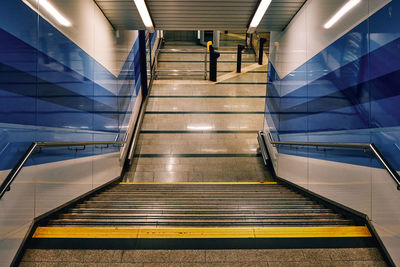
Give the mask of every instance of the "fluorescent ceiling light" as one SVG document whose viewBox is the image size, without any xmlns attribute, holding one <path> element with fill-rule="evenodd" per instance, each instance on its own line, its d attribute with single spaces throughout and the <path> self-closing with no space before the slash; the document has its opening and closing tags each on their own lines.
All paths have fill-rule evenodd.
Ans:
<svg viewBox="0 0 400 267">
<path fill-rule="evenodd" d="M 154 31 L 154 29 L 152 21 L 146 5 L 144 1 L 145 0 L 134 0 L 135 4 L 143 22 L 146 27 L 147 28 L 153 31 Z"/>
<path fill-rule="evenodd" d="M 261 0 L 261 1 L 251 21 L 248 32 L 250 33 L 255 31 L 254 30 L 256 29 L 268 8 L 272 1 L 273 0 Z"/>
<path fill-rule="evenodd" d="M 62 25 L 68 27 L 69 27 L 72 25 L 70 21 L 65 18 L 53 5 L 46 0 L 38 0 L 39 4 L 52 16 Z"/>
<path fill-rule="evenodd" d="M 324 28 L 327 29 L 331 28 L 335 23 L 347 13 L 358 4 L 362 1 L 360 0 L 351 0 L 345 4 L 329 21 L 325 23 Z"/>
</svg>

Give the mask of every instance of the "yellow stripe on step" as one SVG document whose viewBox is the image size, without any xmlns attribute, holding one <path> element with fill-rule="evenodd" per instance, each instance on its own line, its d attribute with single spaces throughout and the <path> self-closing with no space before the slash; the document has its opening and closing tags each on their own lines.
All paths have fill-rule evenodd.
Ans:
<svg viewBox="0 0 400 267">
<path fill-rule="evenodd" d="M 120 182 L 119 184 L 125 185 L 130 184 L 134 185 L 135 184 L 144 184 L 155 185 L 174 184 L 183 184 L 181 185 L 190 184 L 195 184 L 199 185 L 206 184 L 224 184 L 228 185 L 233 184 L 231 185 L 239 184 L 237 185 L 244 184 L 258 184 L 273 185 L 278 183 L 276 182 L 170 182 L 172 183 L 164 182 Z"/>
<path fill-rule="evenodd" d="M 125 238 L 218 238 L 316 238 L 349 237 L 372 237 L 367 227 L 363 226 L 338 226 L 336 227 L 279 227 L 257 228 L 138 228 L 116 227 L 38 227 L 32 238 Z"/>
</svg>

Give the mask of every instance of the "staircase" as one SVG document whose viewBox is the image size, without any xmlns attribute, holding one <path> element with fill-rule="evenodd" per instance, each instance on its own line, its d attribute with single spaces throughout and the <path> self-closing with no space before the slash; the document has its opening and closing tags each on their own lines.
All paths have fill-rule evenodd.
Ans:
<svg viewBox="0 0 400 267">
<path fill-rule="evenodd" d="M 38 227 L 28 245 L 20 266 L 194 266 L 369 266 L 387 266 L 367 228 L 353 220 L 283 185 L 274 182 L 258 183 L 221 183 L 119 183 L 65 210 Z"/>
<path fill-rule="evenodd" d="M 269 169 L 265 167 L 257 149 L 257 131 L 263 128 L 266 84 L 266 65 L 257 66 L 255 55 L 248 51 L 243 56 L 243 68 L 248 67 L 247 71 L 236 75 L 229 74 L 236 69 L 236 52 L 230 47 L 220 47 L 221 56 L 218 65 L 220 83 L 213 83 L 199 80 L 198 72 L 189 72 L 204 69 L 203 54 L 190 52 L 186 49 L 205 49 L 189 43 L 166 42 L 164 49 L 185 49 L 179 52 L 170 50 L 160 51 L 158 59 L 159 79 L 167 78 L 175 80 L 156 80 L 152 86 L 132 164 L 122 180 L 42 220 L 29 240 L 20 266 L 236 266 L 386 266 L 375 241 L 368 229 L 360 220 L 340 210 L 334 209 L 283 184 L 275 182 Z M 187 70 L 185 77 L 177 79 L 174 70 Z M 231 35 L 224 39 L 222 44 L 231 45 Z"/>
<path fill-rule="evenodd" d="M 301 195 L 284 186 L 273 183 L 259 184 L 118 184 L 65 211 L 49 221 L 46 227 L 59 226 L 65 227 L 76 226 L 100 226 L 163 227 L 259 227 L 282 226 L 286 227 L 293 226 L 341 226 L 356 225 L 353 221 Z"/>
<path fill-rule="evenodd" d="M 204 79 L 209 70 L 209 53 L 204 46 L 194 43 L 171 41 L 165 41 L 159 51 L 156 70 L 156 79 L 174 79 L 195 80 Z M 216 51 L 220 52 L 220 56 L 218 59 L 218 75 L 220 76 L 224 74 L 236 71 L 237 53 L 237 44 L 245 45 L 245 40 L 238 39 L 233 42 L 224 40 Z M 242 52 L 242 67 L 244 68 L 256 63 L 257 59 L 254 51 L 250 49 L 247 49 Z"/>
</svg>

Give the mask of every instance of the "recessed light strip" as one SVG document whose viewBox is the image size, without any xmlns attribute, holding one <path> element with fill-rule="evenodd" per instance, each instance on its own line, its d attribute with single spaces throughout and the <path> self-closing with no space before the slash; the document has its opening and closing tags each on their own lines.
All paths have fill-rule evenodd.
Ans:
<svg viewBox="0 0 400 267">
<path fill-rule="evenodd" d="M 360 0 L 351 0 L 345 4 L 329 21 L 324 24 L 324 28 L 327 29 L 331 28 L 334 24 L 338 21 L 347 13 L 358 4 L 362 1 Z"/>
<path fill-rule="evenodd" d="M 53 17 L 59 24 L 63 26 L 68 27 L 72 26 L 72 23 L 61 14 L 48 0 L 29 0 L 31 1 L 25 0 L 20 0 L 34 11 L 45 19 L 49 20 L 48 16 L 45 16 L 44 13 L 47 13 Z M 39 6 L 36 4 L 38 3 L 42 9 L 46 11 L 47 12 L 39 11 Z M 35 2 L 33 3 L 30 2 Z"/>
<path fill-rule="evenodd" d="M 261 0 L 261 1 L 252 19 L 249 27 L 247 32 L 249 33 L 253 33 L 258 26 L 261 21 L 261 20 L 266 12 L 272 1 L 273 0 Z"/>
<path fill-rule="evenodd" d="M 134 0 L 135 4 L 143 22 L 145 26 L 150 32 L 154 32 L 154 27 L 151 18 L 144 0 Z"/>
<path fill-rule="evenodd" d="M 38 3 L 52 16 L 62 25 L 68 27 L 69 27 L 72 25 L 70 21 L 65 18 L 52 4 L 46 0 L 39 0 Z"/>
</svg>

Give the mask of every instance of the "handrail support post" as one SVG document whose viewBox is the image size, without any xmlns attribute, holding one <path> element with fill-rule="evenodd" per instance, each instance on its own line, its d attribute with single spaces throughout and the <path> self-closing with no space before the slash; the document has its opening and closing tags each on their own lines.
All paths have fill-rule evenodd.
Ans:
<svg viewBox="0 0 400 267">
<path fill-rule="evenodd" d="M 204 56 L 204 80 L 207 80 L 207 47 L 205 47 Z"/>
<path fill-rule="evenodd" d="M 237 68 L 236 72 L 239 73 L 241 73 L 241 69 L 242 57 L 242 52 L 244 48 L 244 46 L 242 45 L 238 45 L 237 48 Z"/>
<path fill-rule="evenodd" d="M 264 48 L 264 44 L 266 41 L 266 39 L 264 38 L 260 38 L 259 43 L 259 53 L 258 64 L 261 65 L 263 64 L 263 60 Z"/>
</svg>

